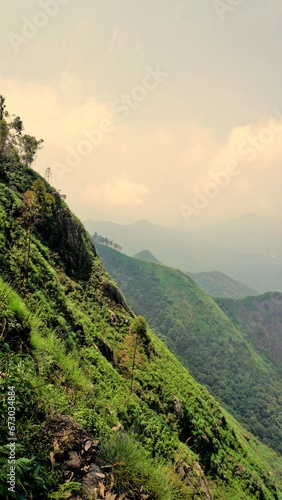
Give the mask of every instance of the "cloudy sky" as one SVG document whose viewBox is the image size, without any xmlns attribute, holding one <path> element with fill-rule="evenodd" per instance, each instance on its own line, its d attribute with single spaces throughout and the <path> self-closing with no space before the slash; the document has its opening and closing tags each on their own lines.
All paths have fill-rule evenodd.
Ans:
<svg viewBox="0 0 282 500">
<path fill-rule="evenodd" d="M 43 150 L 38 155 L 35 168 L 43 174 L 48 166 L 52 171 L 51 183 L 65 194 L 72 210 L 83 219 L 106 220 L 127 223 L 142 219 L 165 225 L 201 224 L 250 212 L 271 217 L 281 217 L 282 108 L 281 76 L 282 4 L 280 0 L 0 0 L 0 58 L 1 64 L 0 91 L 6 98 L 7 110 L 21 116 L 27 132 L 45 141 Z"/>
</svg>

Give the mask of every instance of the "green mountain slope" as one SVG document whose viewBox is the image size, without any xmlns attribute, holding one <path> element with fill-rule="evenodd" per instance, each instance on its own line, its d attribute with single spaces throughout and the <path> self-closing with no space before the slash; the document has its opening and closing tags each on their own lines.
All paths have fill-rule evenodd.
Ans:
<svg viewBox="0 0 282 500">
<path fill-rule="evenodd" d="M 241 332 L 237 330 L 211 297 L 189 277 L 180 271 L 162 266 L 133 259 L 106 247 L 98 246 L 98 251 L 106 268 L 117 282 L 135 313 L 144 315 L 160 336 L 199 382 L 204 384 L 229 411 L 262 440 L 281 452 L 282 416 L 281 393 L 282 393 L 281 378 L 271 364 L 267 362 Z"/>
<path fill-rule="evenodd" d="M 106 273 L 91 241 L 79 220 L 71 213 L 59 194 L 32 170 L 21 162 L 16 148 L 2 135 L 0 145 L 0 364 L 1 413 L 0 434 L 0 496 L 4 499 L 78 499 L 144 500 L 219 499 L 242 500 L 256 498 L 269 500 L 281 498 L 281 459 L 271 450 L 261 444 L 222 409 L 204 387 L 200 386 L 146 325 L 142 318 L 135 318 L 126 304 L 122 295 Z"/>
<path fill-rule="evenodd" d="M 248 297 L 242 300 L 222 299 L 216 299 L 220 306 L 246 338 L 262 356 L 266 358 L 281 375 L 282 368 L 282 294 L 278 292 L 272 292 L 256 297 Z"/>
<path fill-rule="evenodd" d="M 212 272 L 190 273 L 191 272 L 186 273 L 198 284 L 211 295 L 215 297 L 243 298 L 250 295 L 258 295 L 258 292 L 244 284 L 238 281 L 231 278 L 225 274 L 218 271 L 210 271 Z"/>
</svg>

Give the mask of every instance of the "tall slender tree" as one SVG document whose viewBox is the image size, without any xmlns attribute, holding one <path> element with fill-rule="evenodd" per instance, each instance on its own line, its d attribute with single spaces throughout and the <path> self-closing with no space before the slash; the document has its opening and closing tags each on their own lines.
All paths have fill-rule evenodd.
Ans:
<svg viewBox="0 0 282 500">
<path fill-rule="evenodd" d="M 22 136 L 21 135 L 20 145 L 21 149 L 20 151 L 21 157 L 26 166 L 30 167 L 34 160 L 38 151 L 38 150 L 42 148 L 42 143 L 45 141 L 42 139 L 37 140 L 34 136 L 31 136 L 27 134 L 26 134 Z"/>
<path fill-rule="evenodd" d="M 142 316 L 138 316 L 132 321 L 130 329 L 135 339 L 134 346 L 132 365 L 131 380 L 130 393 L 132 393 L 133 387 L 136 358 L 136 353 L 137 349 L 138 341 L 145 346 L 147 346 L 149 342 L 149 340 L 147 332 L 147 325 L 145 320 Z"/>
<path fill-rule="evenodd" d="M 8 126 L 6 121 L 4 117 L 5 115 L 5 99 L 1 94 L 0 97 L 0 154 L 1 154 L 4 148 L 8 135 Z"/>
<path fill-rule="evenodd" d="M 5 99 L 0 93 L 0 120 L 1 120 L 4 118 L 5 106 L 6 108 L 5 103 Z"/>
<path fill-rule="evenodd" d="M 22 221 L 26 231 L 26 246 L 24 264 L 24 283 L 28 283 L 29 266 L 31 251 L 31 236 L 36 225 L 52 215 L 52 208 L 55 200 L 51 194 L 47 193 L 45 184 L 43 180 L 38 179 L 34 181 L 31 189 L 26 191 L 23 195 L 22 208 Z"/>
</svg>

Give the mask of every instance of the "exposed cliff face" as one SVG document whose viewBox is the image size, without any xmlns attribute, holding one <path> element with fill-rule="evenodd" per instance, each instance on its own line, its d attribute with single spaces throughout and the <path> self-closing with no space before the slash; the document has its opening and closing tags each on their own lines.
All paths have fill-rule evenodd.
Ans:
<svg viewBox="0 0 282 500">
<path fill-rule="evenodd" d="M 60 260 L 64 265 L 65 271 L 67 275 L 73 278 L 86 281 L 90 278 L 93 260 L 96 255 L 95 247 L 91 240 L 88 236 L 82 224 L 67 208 L 60 198 L 58 194 L 55 194 L 56 200 L 56 205 L 52 219 L 45 230 L 45 237 L 54 252 L 58 253 Z"/>
</svg>

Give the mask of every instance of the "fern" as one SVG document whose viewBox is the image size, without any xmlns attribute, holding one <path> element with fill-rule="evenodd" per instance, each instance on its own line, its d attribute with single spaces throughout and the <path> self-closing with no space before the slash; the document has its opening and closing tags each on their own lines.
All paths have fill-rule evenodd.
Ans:
<svg viewBox="0 0 282 500">
<path fill-rule="evenodd" d="M 35 457 L 28 458 L 26 457 L 20 457 L 15 460 L 16 493 L 9 491 L 8 477 L 7 475 L 10 471 L 10 464 L 8 463 L 9 453 L 10 453 L 7 445 L 2 445 L 0 448 L 0 498 L 6 499 L 15 498 L 19 500 L 28 500 L 34 498 L 33 494 L 36 490 L 37 495 L 45 491 L 45 487 L 43 479 L 39 474 L 40 470 L 40 465 L 35 462 Z M 24 448 L 20 445 L 16 445 L 16 454 L 18 455 L 24 451 Z"/>
<path fill-rule="evenodd" d="M 72 493 L 79 493 L 83 494 L 84 493 L 84 489 L 80 483 L 76 482 L 71 482 L 69 483 L 65 483 L 61 485 L 57 491 L 50 494 L 49 498 L 53 500 L 63 500 L 69 498 L 71 492 Z"/>
</svg>

